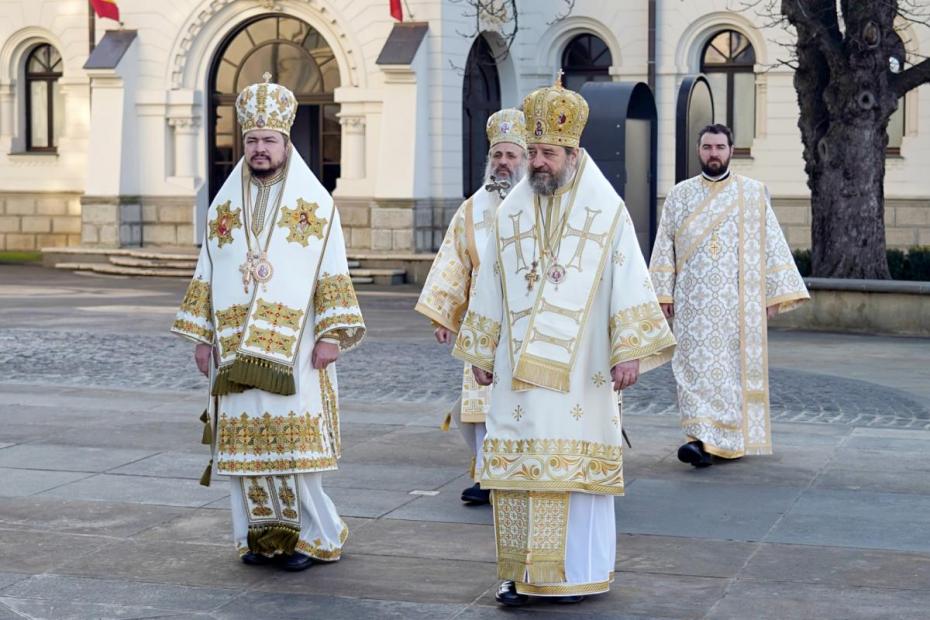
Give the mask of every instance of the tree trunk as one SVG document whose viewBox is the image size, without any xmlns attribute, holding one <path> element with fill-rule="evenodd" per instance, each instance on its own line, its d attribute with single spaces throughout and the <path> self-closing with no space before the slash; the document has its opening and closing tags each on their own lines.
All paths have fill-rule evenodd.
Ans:
<svg viewBox="0 0 930 620">
<path fill-rule="evenodd" d="M 897 107 L 897 95 L 889 83 L 888 55 L 900 52 L 901 42 L 893 27 L 897 2 L 876 3 L 841 0 L 845 33 L 841 32 L 835 0 L 782 0 L 782 12 L 797 30 L 798 67 L 794 76 L 800 111 L 798 126 L 801 130 L 812 208 L 812 275 L 822 277 L 884 279 L 890 278 L 885 251 L 884 200 L 883 190 L 888 119 Z"/>
</svg>

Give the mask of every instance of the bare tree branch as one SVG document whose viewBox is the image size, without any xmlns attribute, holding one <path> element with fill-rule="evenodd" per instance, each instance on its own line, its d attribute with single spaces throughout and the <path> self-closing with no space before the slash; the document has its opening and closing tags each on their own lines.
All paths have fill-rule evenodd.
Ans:
<svg viewBox="0 0 930 620">
<path fill-rule="evenodd" d="M 899 74 L 893 76 L 890 80 L 892 87 L 899 98 L 911 90 L 921 85 L 930 83 L 930 59 L 925 59 L 920 63 Z"/>
</svg>

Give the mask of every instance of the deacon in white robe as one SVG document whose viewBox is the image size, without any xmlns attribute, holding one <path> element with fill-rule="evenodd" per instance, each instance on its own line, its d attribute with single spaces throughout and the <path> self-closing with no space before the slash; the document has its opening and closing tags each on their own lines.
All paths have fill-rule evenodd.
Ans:
<svg viewBox="0 0 930 620">
<path fill-rule="evenodd" d="M 478 383 L 493 385 L 480 477 L 482 487 L 492 489 L 499 577 L 504 580 L 496 597 L 502 605 L 523 605 L 533 596 L 560 597 L 564 603 L 609 590 L 615 564 L 614 496 L 623 494 L 621 423 L 617 391 L 635 383 L 639 374 L 669 360 L 675 341 L 656 299 L 631 220 L 622 201 L 592 160 L 578 145 L 589 111 L 584 98 L 558 84 L 531 93 L 524 101 L 529 157 L 529 177 L 516 186 L 499 207 L 490 241 L 484 249 L 475 292 L 457 338 L 453 355 L 473 365 Z"/>
<path fill-rule="evenodd" d="M 507 193 L 524 175 L 526 164 L 525 120 L 521 111 L 503 108 L 488 119 L 486 130 L 490 146 L 483 185 L 459 207 L 452 219 L 443 242 L 431 267 L 415 309 L 434 322 L 436 340 L 443 344 L 452 343 L 467 309 L 480 264 L 479 249 L 486 245 L 497 208 Z M 441 427 L 447 430 L 453 416 L 472 456 L 470 476 L 476 483 L 462 492 L 462 501 L 474 505 L 489 504 L 489 491 L 480 488 L 476 475 L 482 464 L 480 448 L 486 435 L 485 418 L 490 402 L 490 388 L 477 384 L 469 364 L 465 363 L 460 396 Z"/>
<path fill-rule="evenodd" d="M 283 554 L 285 570 L 305 570 L 315 561 L 337 561 L 349 531 L 322 487 L 322 472 L 336 469 L 341 450 L 335 361 L 339 354 L 358 345 L 366 331 L 348 271 L 343 235 L 333 200 L 288 141 L 298 104 L 291 91 L 268 82 L 247 87 L 237 98 L 238 120 L 243 132 L 245 155 L 217 194 L 207 213 L 206 235 L 193 278 L 171 331 L 197 343 L 195 357 L 200 370 L 211 377 L 211 403 L 203 414 L 204 442 L 211 445 L 213 458 L 201 482 L 208 485 L 212 472 L 229 476 L 234 541 L 243 562 L 262 565 Z"/>
<path fill-rule="evenodd" d="M 678 346 L 673 360 L 682 428 L 689 441 L 678 449 L 679 460 L 702 468 L 713 464 L 712 456 L 730 459 L 750 454 L 772 454 L 769 412 L 769 392 L 767 358 L 767 318 L 794 308 L 809 296 L 772 209 L 766 187 L 758 181 L 730 172 L 729 163 L 733 152 L 731 131 L 723 125 L 711 125 L 701 131 L 698 149 L 704 172 L 671 188 L 665 200 L 650 265 L 654 285 L 666 316 L 672 319 Z"/>
</svg>

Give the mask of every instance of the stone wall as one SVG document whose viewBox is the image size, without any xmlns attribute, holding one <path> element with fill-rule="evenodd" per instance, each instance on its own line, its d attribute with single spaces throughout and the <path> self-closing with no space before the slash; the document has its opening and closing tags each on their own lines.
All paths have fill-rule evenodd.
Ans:
<svg viewBox="0 0 930 620">
<path fill-rule="evenodd" d="M 0 250 L 36 250 L 46 247 L 78 246 L 81 241 L 81 207 L 79 194 L 69 193 L 42 193 L 32 194 L 10 193 L 0 193 Z"/>
<path fill-rule="evenodd" d="M 348 249 L 387 252 L 431 252 L 438 249 L 452 216 L 460 204 L 459 199 L 407 200 L 338 199 L 337 204 Z"/>
</svg>

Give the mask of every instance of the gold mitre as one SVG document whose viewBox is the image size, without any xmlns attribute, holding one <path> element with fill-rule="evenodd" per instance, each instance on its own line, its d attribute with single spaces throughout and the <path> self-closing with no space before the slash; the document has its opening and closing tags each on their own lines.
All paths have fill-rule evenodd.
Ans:
<svg viewBox="0 0 930 620">
<path fill-rule="evenodd" d="M 237 117 L 243 135 L 249 131 L 263 129 L 274 130 L 288 136 L 297 113 L 297 102 L 293 93 L 283 86 L 270 82 L 271 74 L 266 72 L 263 76 L 265 82 L 251 85 L 245 88 L 238 96 L 236 102 Z"/>
<path fill-rule="evenodd" d="M 526 150 L 525 125 L 525 118 L 522 112 L 514 108 L 505 108 L 491 115 L 488 120 L 486 130 L 490 148 L 501 142 L 513 143 Z"/>
<path fill-rule="evenodd" d="M 578 147 L 581 135 L 588 118 L 589 110 L 587 102 L 576 92 L 563 88 L 560 73 L 553 87 L 545 87 L 532 92 L 524 99 L 523 110 L 526 120 L 526 141 L 530 144 L 548 144 L 572 147 Z"/>
</svg>

